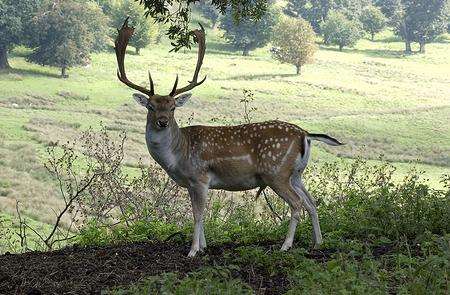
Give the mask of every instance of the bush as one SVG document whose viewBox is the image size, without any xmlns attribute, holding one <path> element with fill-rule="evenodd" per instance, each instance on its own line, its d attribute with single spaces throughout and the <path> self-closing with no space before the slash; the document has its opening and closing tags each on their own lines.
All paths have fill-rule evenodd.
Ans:
<svg viewBox="0 0 450 295">
<path fill-rule="evenodd" d="M 279 61 L 295 65 L 296 67 L 297 74 L 300 74 L 301 67 L 305 64 L 311 62 L 313 55 L 317 49 L 315 42 L 315 34 L 310 24 L 305 19 L 285 18 L 276 26 L 274 33 L 273 42 L 274 47 L 272 50 L 273 56 Z"/>
<path fill-rule="evenodd" d="M 355 45 L 357 41 L 361 38 L 361 27 L 359 22 L 355 20 L 350 20 L 342 13 L 338 11 L 332 11 L 328 16 L 326 20 L 322 26 L 322 31 L 324 39 L 324 44 L 331 44 L 338 45 L 341 52 L 344 47 L 351 47 Z"/>
</svg>

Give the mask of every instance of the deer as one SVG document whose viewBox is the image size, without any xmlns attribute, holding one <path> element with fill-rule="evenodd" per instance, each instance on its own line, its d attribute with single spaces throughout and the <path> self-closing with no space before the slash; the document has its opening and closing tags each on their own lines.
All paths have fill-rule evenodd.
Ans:
<svg viewBox="0 0 450 295">
<path fill-rule="evenodd" d="M 242 191 L 269 187 L 290 206 L 291 214 L 288 232 L 280 250 L 285 251 L 292 247 L 296 228 L 299 221 L 301 209 L 305 208 L 312 221 L 313 246 L 317 248 L 323 242 L 315 200 L 306 189 L 301 177 L 308 163 L 312 141 L 319 141 L 332 146 L 343 145 L 338 140 L 328 135 L 310 133 L 294 124 L 277 120 L 231 126 L 203 126 L 199 125 L 180 128 L 175 119 L 175 110 L 185 105 L 192 95 L 189 91 L 204 83 L 207 78 L 198 79 L 206 49 L 205 40 L 205 31 L 202 25 L 189 33 L 198 44 L 198 57 L 192 80 L 184 87 L 178 88 L 178 73 L 171 91 L 168 95 L 156 94 L 150 70 L 148 75 L 150 87 L 148 88 L 135 84 L 127 78 L 124 62 L 128 43 L 134 32 L 134 28 L 129 26 L 127 17 L 114 43 L 118 66 L 117 76 L 122 83 L 139 92 L 132 97 L 147 110 L 145 137 L 149 153 L 177 185 L 187 189 L 191 202 L 194 224 L 193 238 L 188 256 L 193 257 L 207 247 L 205 237 L 203 219 L 209 189 L 217 189 L 231 191 Z"/>
</svg>

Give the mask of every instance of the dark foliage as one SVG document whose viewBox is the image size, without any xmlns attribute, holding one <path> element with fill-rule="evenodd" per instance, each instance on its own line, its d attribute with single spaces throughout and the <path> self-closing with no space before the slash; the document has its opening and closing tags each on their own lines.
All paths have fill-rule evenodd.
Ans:
<svg viewBox="0 0 450 295">
<path fill-rule="evenodd" d="M 160 23 L 168 24 L 167 34 L 172 41 L 175 52 L 183 47 L 190 48 L 191 44 L 189 24 L 192 5 L 199 1 L 197 0 L 139 0 L 140 3 L 143 4 L 146 9 L 146 15 L 150 16 Z M 239 0 L 230 2 L 225 0 L 212 0 L 211 4 L 224 15 L 228 8 L 229 10 L 233 11 L 233 14 L 237 21 L 244 19 L 256 20 L 260 18 L 266 11 L 269 1 L 265 0 Z M 175 8 L 170 11 L 170 7 Z"/>
<path fill-rule="evenodd" d="M 448 0 L 401 0 L 395 9 L 396 27 L 396 32 L 405 42 L 405 48 L 406 52 L 411 52 L 411 42 L 418 42 L 420 46 L 420 52 L 425 53 L 425 44 L 431 42 L 436 39 L 437 36 L 445 32 L 448 22 L 448 17 L 449 13 L 448 8 Z"/>
<path fill-rule="evenodd" d="M 27 41 L 30 34 L 30 27 L 31 17 L 38 7 L 40 3 L 40 0 L 26 0 L 22 1 L 8 0 L 2 0 L 0 3 L 0 69 L 10 68 L 9 67 L 7 56 L 8 51 L 15 45 L 23 44 L 27 45 Z"/>
</svg>

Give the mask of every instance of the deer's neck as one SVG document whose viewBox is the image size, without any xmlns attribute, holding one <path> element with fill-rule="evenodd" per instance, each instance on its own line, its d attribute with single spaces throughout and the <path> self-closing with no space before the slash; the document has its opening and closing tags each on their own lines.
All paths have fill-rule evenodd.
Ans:
<svg viewBox="0 0 450 295">
<path fill-rule="evenodd" d="M 175 171 L 181 159 L 180 157 L 184 154 L 183 150 L 186 144 L 186 141 L 180 129 L 175 122 L 172 126 L 162 130 L 156 130 L 148 123 L 146 129 L 146 141 L 148 149 L 153 158 L 167 171 Z"/>
</svg>

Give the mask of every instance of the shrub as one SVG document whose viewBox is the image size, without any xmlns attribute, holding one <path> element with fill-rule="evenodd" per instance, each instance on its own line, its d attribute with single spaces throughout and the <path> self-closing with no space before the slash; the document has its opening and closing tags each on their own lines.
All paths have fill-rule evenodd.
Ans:
<svg viewBox="0 0 450 295">
<path fill-rule="evenodd" d="M 300 74 L 301 67 L 305 64 L 311 62 L 313 55 L 317 49 L 315 42 L 315 34 L 310 24 L 306 21 L 302 19 L 284 18 L 276 27 L 274 32 L 273 43 L 274 47 L 272 50 L 273 55 L 277 60 L 295 65 L 297 74 Z"/>
</svg>

